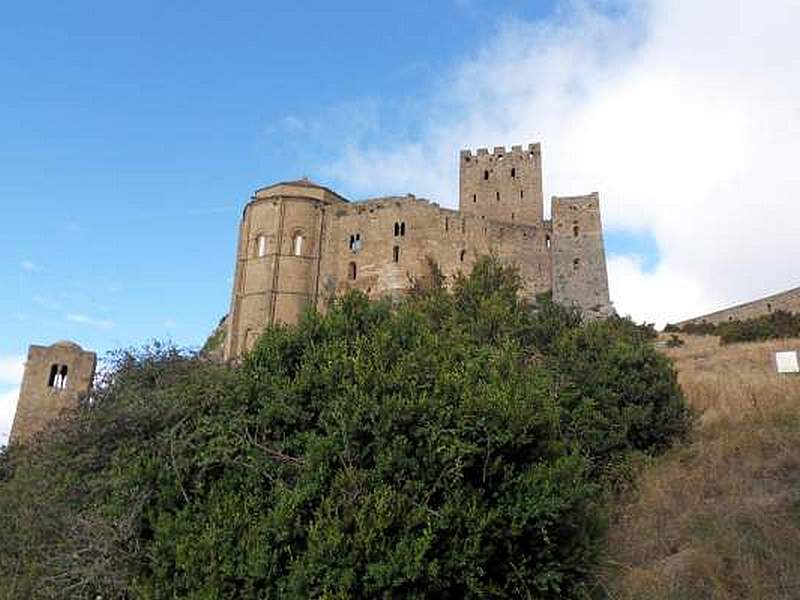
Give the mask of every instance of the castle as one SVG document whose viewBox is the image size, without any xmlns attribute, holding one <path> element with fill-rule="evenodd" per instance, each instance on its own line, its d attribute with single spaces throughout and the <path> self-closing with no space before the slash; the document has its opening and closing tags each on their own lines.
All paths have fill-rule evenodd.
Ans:
<svg viewBox="0 0 800 600">
<path fill-rule="evenodd" d="M 580 308 L 588 317 L 611 314 L 598 194 L 551 198 L 551 220 L 544 220 L 540 145 L 529 146 L 460 152 L 459 210 L 445 209 L 432 202 L 411 196 L 378 198 L 352 203 L 332 190 L 305 180 L 274 184 L 257 190 L 245 207 L 240 225 L 230 312 L 227 319 L 223 358 L 230 361 L 250 349 L 264 328 L 271 323 L 294 323 L 308 306 L 324 310 L 325 300 L 352 287 L 363 291 L 370 297 L 404 294 L 417 281 L 430 277 L 435 266 L 447 280 L 459 271 L 468 272 L 478 257 L 490 254 L 519 268 L 524 294 L 532 300 L 540 293 L 551 292 L 554 301 Z M 49 347 L 31 346 L 11 435 L 12 441 L 30 438 L 64 409 L 72 407 L 90 393 L 96 362 L 95 355 L 70 342 L 59 342 Z"/>
<path fill-rule="evenodd" d="M 598 193 L 575 197 L 552 197 L 550 221 L 544 219 L 540 144 L 530 144 L 526 150 L 519 146 L 460 152 L 459 210 L 452 210 L 413 196 L 376 198 L 352 203 L 326 187 L 304 180 L 279 183 L 256 190 L 244 209 L 240 225 L 233 287 L 223 357 L 231 360 L 250 349 L 266 325 L 279 322 L 294 323 L 308 306 L 324 310 L 324 300 L 353 287 L 372 297 L 403 294 L 416 281 L 430 276 L 434 264 L 446 278 L 460 271 L 468 272 L 478 256 L 491 254 L 519 268 L 525 295 L 531 298 L 548 291 L 557 303 L 578 306 L 588 317 L 611 314 Z"/>
</svg>

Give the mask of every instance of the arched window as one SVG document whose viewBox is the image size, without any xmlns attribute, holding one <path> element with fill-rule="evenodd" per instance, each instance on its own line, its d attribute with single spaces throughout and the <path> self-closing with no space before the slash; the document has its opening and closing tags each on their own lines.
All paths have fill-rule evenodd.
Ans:
<svg viewBox="0 0 800 600">
<path fill-rule="evenodd" d="M 355 262 L 350 262 L 349 265 L 348 271 L 349 279 L 351 280 L 355 280 L 357 276 L 357 267 Z"/>
<path fill-rule="evenodd" d="M 293 237 L 293 252 L 295 256 L 302 256 L 303 246 L 303 236 L 301 232 L 296 232 Z"/>
<path fill-rule="evenodd" d="M 462 262 L 463 263 L 465 258 L 466 250 L 462 249 L 459 256 L 460 258 L 460 262 Z"/>
<path fill-rule="evenodd" d="M 67 385 L 68 373 L 68 367 L 65 365 L 63 365 L 60 370 L 59 374 L 61 379 L 60 385 L 60 389 L 66 389 Z"/>
<path fill-rule="evenodd" d="M 54 387 L 55 385 L 56 378 L 58 374 L 58 365 L 54 363 L 51 367 L 49 376 L 48 381 L 48 387 Z"/>
<path fill-rule="evenodd" d="M 404 222 L 401 222 L 400 229 L 400 234 L 401 236 L 405 236 L 406 230 L 406 226 Z"/>
<path fill-rule="evenodd" d="M 395 263 L 399 263 L 400 253 L 400 247 L 396 245 L 393 248 L 393 260 Z"/>
<path fill-rule="evenodd" d="M 573 261 L 573 270 L 576 271 L 578 270 L 580 264 L 580 260 L 579 258 L 575 258 Z"/>
<path fill-rule="evenodd" d="M 361 238 L 360 237 L 360 233 L 350 235 L 349 249 L 355 252 L 360 250 L 362 246 Z"/>
<path fill-rule="evenodd" d="M 266 256 L 267 252 L 267 238 L 263 235 L 259 235 L 257 238 L 257 245 L 256 243 L 257 255 L 258 257 L 262 257 Z"/>
<path fill-rule="evenodd" d="M 395 222 L 394 225 L 394 236 L 396 237 L 400 235 L 400 224 L 399 222 Z"/>
</svg>

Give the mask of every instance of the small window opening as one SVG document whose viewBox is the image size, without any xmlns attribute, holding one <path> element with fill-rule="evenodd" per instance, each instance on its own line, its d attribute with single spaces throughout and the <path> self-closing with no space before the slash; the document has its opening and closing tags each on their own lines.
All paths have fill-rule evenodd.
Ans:
<svg viewBox="0 0 800 600">
<path fill-rule="evenodd" d="M 68 375 L 68 367 L 65 365 L 63 365 L 60 370 L 59 374 L 61 379 L 60 384 L 60 389 L 66 389 L 67 385 Z"/>
<path fill-rule="evenodd" d="M 771 303 L 768 303 L 767 306 L 768 312 L 771 312 L 772 311 L 772 307 Z"/>
<path fill-rule="evenodd" d="M 295 256 L 301 256 L 303 247 L 303 237 L 301 233 L 296 233 L 293 238 L 293 252 Z"/>
<path fill-rule="evenodd" d="M 355 262 L 350 262 L 348 267 L 348 271 L 349 279 L 351 280 L 355 280 L 357 276 L 357 267 Z"/>
<path fill-rule="evenodd" d="M 267 252 L 267 239 L 265 235 L 260 235 L 257 239 L 257 256 L 262 257 L 266 256 Z"/>
<path fill-rule="evenodd" d="M 361 238 L 360 237 L 360 233 L 350 235 L 349 249 L 355 252 L 360 250 L 362 246 Z"/>
<path fill-rule="evenodd" d="M 395 222 L 394 225 L 394 236 L 396 237 L 400 235 L 400 224 L 399 222 Z"/>
<path fill-rule="evenodd" d="M 51 367 L 50 374 L 48 380 L 48 386 L 50 387 L 54 387 L 55 385 L 55 381 L 58 374 L 58 365 L 54 363 Z"/>
<path fill-rule="evenodd" d="M 575 258 L 573 261 L 573 271 L 577 271 L 579 267 L 580 261 L 580 259 L 579 258 Z"/>
<path fill-rule="evenodd" d="M 573 225 L 573 235 L 574 237 L 578 237 L 579 233 L 579 226 L 577 225 Z"/>
<path fill-rule="evenodd" d="M 511 220 L 514 220 L 515 218 L 515 214 L 513 211 L 511 214 Z"/>
<path fill-rule="evenodd" d="M 465 258 L 466 250 L 462 249 L 460 252 L 460 262 L 462 262 L 463 263 Z"/>
<path fill-rule="evenodd" d="M 549 235 L 547 235 L 545 236 L 545 240 L 546 248 L 549 249 L 550 249 L 551 245 L 551 239 Z"/>
<path fill-rule="evenodd" d="M 499 203 L 500 199 L 500 192 L 498 191 L 496 191 L 496 199 Z"/>
<path fill-rule="evenodd" d="M 393 262 L 398 263 L 399 263 L 400 253 L 400 247 L 396 245 L 393 248 Z"/>
<path fill-rule="evenodd" d="M 406 228 L 405 224 L 406 223 L 402 222 L 400 224 L 400 236 L 403 237 L 405 236 Z"/>
<path fill-rule="evenodd" d="M 520 190 L 520 199 L 523 199 L 524 197 L 524 191 L 522 190 Z"/>
<path fill-rule="evenodd" d="M 449 231 L 449 219 L 447 216 L 445 219 L 445 231 Z"/>
<path fill-rule="evenodd" d="M 477 195 L 475 194 L 473 194 L 473 203 L 476 203 L 477 201 Z"/>
<path fill-rule="evenodd" d="M 489 178 L 489 172 L 490 171 L 486 170 L 484 172 L 484 180 L 488 180 Z"/>
<path fill-rule="evenodd" d="M 516 173 L 515 168 L 512 168 L 511 171 L 511 177 L 514 178 L 516 177 Z"/>
</svg>

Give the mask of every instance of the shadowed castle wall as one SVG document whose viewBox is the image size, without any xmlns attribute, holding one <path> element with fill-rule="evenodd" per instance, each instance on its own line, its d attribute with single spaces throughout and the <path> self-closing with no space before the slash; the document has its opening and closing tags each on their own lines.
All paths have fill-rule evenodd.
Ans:
<svg viewBox="0 0 800 600">
<path fill-rule="evenodd" d="M 29 348 L 19 399 L 10 436 L 10 443 L 29 439 L 44 428 L 46 424 L 56 418 L 63 410 L 76 407 L 82 398 L 86 397 L 90 390 L 94 376 L 96 364 L 96 355 L 71 342 L 59 342 L 48 347 L 32 345 Z M 60 380 L 52 378 L 54 366 L 59 376 L 66 372 L 66 381 L 63 386 L 59 385 Z"/>
<path fill-rule="evenodd" d="M 566 305 L 575 305 L 586 313 L 599 315 L 608 314 L 610 310 L 610 303 L 598 193 L 583 196 L 571 197 L 554 197 L 551 204 L 552 222 L 552 250 L 553 298 L 555 302 Z"/>
</svg>

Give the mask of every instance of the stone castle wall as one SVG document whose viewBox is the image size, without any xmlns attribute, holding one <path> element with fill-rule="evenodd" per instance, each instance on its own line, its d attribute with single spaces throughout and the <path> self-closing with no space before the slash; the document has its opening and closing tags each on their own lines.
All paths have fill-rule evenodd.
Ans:
<svg viewBox="0 0 800 600">
<path fill-rule="evenodd" d="M 96 367 L 96 355 L 71 342 L 59 342 L 48 347 L 33 345 L 29 347 L 22 385 L 10 437 L 10 443 L 29 439 L 44 428 L 46 424 L 56 418 L 63 410 L 75 407 L 90 391 Z"/>
<path fill-rule="evenodd" d="M 553 220 L 544 221 L 540 145 L 531 143 L 526 151 L 520 146 L 460 153 L 460 211 L 450 210 L 414 196 L 386 197 L 351 203 L 329 189 L 304 180 L 277 184 L 258 190 L 244 209 L 240 230 L 228 332 L 223 353 L 227 360 L 249 350 L 268 323 L 295 323 L 304 310 L 313 307 L 324 310 L 326 299 L 353 287 L 372 297 L 405 294 L 416 281 L 430 276 L 433 262 L 449 281 L 457 272 L 469 272 L 478 257 L 489 254 L 520 269 L 524 294 L 532 300 L 537 294 L 552 290 L 555 301 L 575 305 L 588 314 L 609 314 L 610 306 L 598 195 L 552 199 Z"/>
<path fill-rule="evenodd" d="M 677 326 L 682 326 L 692 323 L 698 324 L 704 322 L 713 324 L 733 320 L 742 320 L 759 317 L 777 311 L 782 311 L 794 313 L 800 313 L 800 287 L 756 300 L 680 322 Z"/>
</svg>

